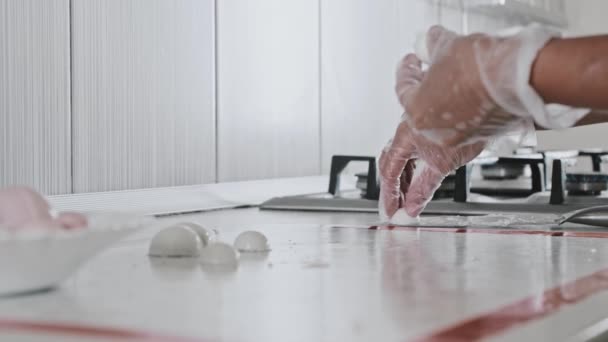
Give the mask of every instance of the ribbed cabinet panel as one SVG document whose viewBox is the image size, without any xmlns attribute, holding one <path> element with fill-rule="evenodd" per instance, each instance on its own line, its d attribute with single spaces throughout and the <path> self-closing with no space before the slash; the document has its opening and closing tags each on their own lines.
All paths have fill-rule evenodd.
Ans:
<svg viewBox="0 0 608 342">
<path fill-rule="evenodd" d="M 85 192 L 205 183 L 215 181 L 214 24 L 214 0 L 72 0 L 73 108 L 74 192 Z"/>
<path fill-rule="evenodd" d="M 0 186 L 19 184 L 31 186 L 46 194 L 59 194 L 71 192 L 70 152 L 70 53 L 69 0 L 0 0 Z"/>
<path fill-rule="evenodd" d="M 218 0 L 218 7 L 218 169 L 218 179 L 222 181 L 313 175 L 319 173 L 319 85 L 319 4 L 317 0 Z"/>
</svg>

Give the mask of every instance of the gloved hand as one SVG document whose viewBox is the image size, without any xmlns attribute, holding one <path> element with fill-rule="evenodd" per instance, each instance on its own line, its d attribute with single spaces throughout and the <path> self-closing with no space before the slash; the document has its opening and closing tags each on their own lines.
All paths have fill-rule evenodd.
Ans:
<svg viewBox="0 0 608 342">
<path fill-rule="evenodd" d="M 10 228 L 18 228 L 27 227 L 38 228 L 42 227 L 49 228 L 64 228 L 68 229 L 86 227 L 87 225 L 87 219 L 83 215 L 76 213 L 60 213 L 57 218 L 53 218 L 50 212 L 50 208 L 47 202 L 42 196 L 32 189 L 25 187 L 8 187 L 10 188 L 0 189 L 0 225 Z"/>
<path fill-rule="evenodd" d="M 448 174 L 472 160 L 482 152 L 485 146 L 484 141 L 455 147 L 446 147 L 436 144 L 420 134 L 413 131 L 406 121 L 402 121 L 398 127 L 394 137 L 385 148 L 380 157 L 379 163 L 380 183 L 381 190 L 379 207 L 381 219 L 386 222 L 391 219 L 398 209 L 403 208 L 410 217 L 417 217 L 432 198 L 434 193 Z"/>
<path fill-rule="evenodd" d="M 412 129 L 438 144 L 446 146 L 462 145 L 480 141 L 487 141 L 493 137 L 513 131 L 533 120 L 545 128 L 561 128 L 573 125 L 581 116 L 568 117 L 558 116 L 546 109 L 545 103 L 529 83 L 532 66 L 539 52 L 551 38 L 559 35 L 555 32 L 537 25 L 532 25 L 508 37 L 497 37 L 481 34 L 462 36 L 438 26 L 431 28 L 427 35 L 427 44 L 430 60 L 430 68 L 423 72 L 420 59 L 412 54 L 405 57 L 398 68 L 396 90 L 398 97 L 407 114 L 406 118 Z"/>
</svg>

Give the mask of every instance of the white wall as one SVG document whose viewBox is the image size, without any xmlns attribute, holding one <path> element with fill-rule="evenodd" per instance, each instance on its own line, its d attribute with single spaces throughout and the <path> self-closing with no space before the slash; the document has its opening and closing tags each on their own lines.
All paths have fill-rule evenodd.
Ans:
<svg viewBox="0 0 608 342">
<path fill-rule="evenodd" d="M 415 32 L 431 22 L 434 15 L 422 1 L 411 2 L 411 6 L 402 5 L 404 1 L 394 0 L 334 0 L 322 2 L 321 14 L 322 74 L 322 120 L 321 131 L 323 172 L 328 172 L 332 155 L 340 154 L 377 156 L 394 131 L 401 115 L 401 109 L 394 92 L 394 74 L 398 60 L 411 46 L 415 36 Z M 401 20 L 407 17 L 411 20 Z"/>
<path fill-rule="evenodd" d="M 213 182 L 215 178 L 215 157 L 214 0 L 72 0 L 72 45 L 74 180 L 74 192 L 85 192 L 191 184 Z"/>
<path fill-rule="evenodd" d="M 372 2 L 360 0 L 335 0 L 322 2 L 321 20 L 322 34 L 322 165 L 325 173 L 329 170 L 330 157 L 334 154 L 354 154 L 377 155 L 383 145 L 393 132 L 401 111 L 393 92 L 395 66 L 400 57 L 411 50 L 415 32 L 426 29 L 430 24 L 439 23 L 457 31 L 461 29 L 460 12 L 446 7 L 439 12 L 427 1 L 413 1 L 381 0 Z M 608 1 L 600 0 L 587 1 L 567 0 L 567 11 L 571 34 L 608 33 L 608 24 L 604 17 L 608 10 Z M 608 147 L 608 140 L 603 138 L 608 130 L 608 125 L 598 125 L 590 127 L 578 128 L 560 132 L 539 132 L 540 149 L 550 149 L 597 147 Z M 494 32 L 512 25 L 505 19 L 470 13 L 468 20 L 469 32 L 477 31 Z"/>
<path fill-rule="evenodd" d="M 69 0 L 1 0 L 0 5 L 0 186 L 12 184 L 28 184 L 47 194 L 53 194 L 69 192 L 71 188 L 70 113 L 70 82 L 69 69 L 70 65 L 69 44 Z"/>
<path fill-rule="evenodd" d="M 542 132 L 538 134 L 539 142 L 539 147 L 543 149 L 569 149 L 592 148 L 608 148 L 608 140 L 605 135 L 608 133 L 608 123 L 590 126 L 573 128 L 568 130 L 548 132 Z M 596 34 L 608 34 L 608 20 L 605 19 L 608 12 L 608 1 L 604 0 L 566 0 L 566 6 L 568 14 L 569 26 L 569 35 L 574 36 Z"/>
<path fill-rule="evenodd" d="M 220 0 L 218 5 L 218 181 L 313 175 L 319 173 L 319 11 L 318 0 Z"/>
<path fill-rule="evenodd" d="M 440 10 L 429 1 L 375 0 L 332 0 L 322 2 L 321 14 L 322 72 L 322 159 L 323 171 L 328 173 L 332 154 L 347 154 L 377 156 L 386 142 L 393 135 L 403 110 L 397 100 L 394 90 L 396 66 L 401 58 L 412 50 L 417 32 L 425 32 L 430 25 L 439 23 L 457 32 L 461 31 L 463 18 L 460 11 L 454 8 L 444 8 Z M 505 21 L 470 13 L 468 23 L 471 30 L 484 29 L 490 31 L 502 29 L 506 25 Z"/>
<path fill-rule="evenodd" d="M 22 183 L 33 185 L 45 192 L 96 191 L 276 177 L 312 175 L 327 172 L 332 154 L 376 155 L 393 132 L 402 112 L 394 94 L 394 71 L 399 59 L 412 48 L 415 34 L 438 22 L 460 32 L 461 18 L 459 10 L 447 8 L 438 11 L 431 0 L 177 0 L 73 0 L 71 17 L 67 0 L 33 1 L 3 0 L 0 4 L 0 53 L 0 122 L 1 184 Z M 608 2 L 567 0 L 572 32 L 582 34 L 608 31 L 602 17 L 608 10 Z M 541 135 L 541 148 L 557 148 L 608 145 L 601 137 L 607 128 L 602 126 Z M 472 13 L 467 21 L 470 31 L 493 31 L 509 26 L 507 21 Z M 71 51 L 69 45 L 70 24 L 73 32 Z"/>
<path fill-rule="evenodd" d="M 574 35 L 607 34 L 608 32 L 608 22 L 606 19 L 606 15 L 608 12 L 608 1 L 604 0 L 565 0 L 569 23 L 569 31 Z"/>
</svg>

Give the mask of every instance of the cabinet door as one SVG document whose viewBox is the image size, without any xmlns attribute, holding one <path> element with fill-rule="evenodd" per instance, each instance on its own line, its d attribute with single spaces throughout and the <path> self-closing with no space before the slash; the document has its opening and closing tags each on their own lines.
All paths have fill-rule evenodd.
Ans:
<svg viewBox="0 0 608 342">
<path fill-rule="evenodd" d="M 76 192 L 82 192 L 193 184 L 215 181 L 214 40 L 214 0 L 72 0 L 73 62 L 74 187 Z"/>
<path fill-rule="evenodd" d="M 319 1 L 303 0 L 218 0 L 218 175 L 220 181 L 293 176 L 314 175 L 319 171 Z"/>
<path fill-rule="evenodd" d="M 19 184 L 29 185 L 46 194 L 59 194 L 71 192 L 70 129 L 70 109 L 69 0 L 1 0 L 0 5 L 0 186 Z"/>
<path fill-rule="evenodd" d="M 356 0 L 322 1 L 322 91 L 322 165 L 325 172 L 329 171 L 331 156 L 337 154 L 345 154 L 378 156 L 384 145 L 394 133 L 401 116 L 402 111 L 394 91 L 396 67 L 399 61 L 406 53 L 411 52 L 417 31 L 422 31 L 431 24 L 435 14 L 432 8 L 425 1 L 380 0 L 376 1 Z"/>
</svg>

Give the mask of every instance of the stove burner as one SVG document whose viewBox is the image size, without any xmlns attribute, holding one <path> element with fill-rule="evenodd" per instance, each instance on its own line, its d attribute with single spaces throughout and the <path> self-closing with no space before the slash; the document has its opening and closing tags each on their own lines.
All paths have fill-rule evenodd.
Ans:
<svg viewBox="0 0 608 342">
<path fill-rule="evenodd" d="M 600 172 L 601 170 L 601 165 L 604 161 L 603 162 L 602 157 L 605 157 L 608 153 L 608 152 L 604 151 L 600 149 L 586 149 L 588 150 L 584 150 L 580 151 L 579 156 L 587 156 L 591 158 L 592 163 L 594 172 Z"/>
<path fill-rule="evenodd" d="M 582 196 L 597 196 L 603 191 L 608 190 L 608 174 L 604 174 L 596 172 L 591 173 L 568 173 L 566 176 L 566 187 L 569 195 Z"/>
<path fill-rule="evenodd" d="M 525 164 L 505 163 L 497 162 L 499 163 L 487 165 L 481 165 L 481 173 L 483 178 L 487 180 L 512 180 L 521 177 L 524 173 Z"/>
<path fill-rule="evenodd" d="M 454 192 L 456 180 L 456 176 L 454 172 L 445 178 L 442 183 L 438 189 L 434 194 L 433 199 L 440 199 L 451 198 L 454 196 Z M 356 184 L 356 188 L 360 190 L 363 197 L 365 196 L 367 189 L 367 183 L 368 175 L 366 172 L 356 173 L 355 175 L 357 179 Z"/>
<path fill-rule="evenodd" d="M 500 157 L 492 164 L 475 164 L 481 166 L 484 178 L 488 180 L 508 180 L 519 179 L 524 173 L 526 167 L 530 167 L 531 173 L 531 188 L 525 189 L 498 188 L 494 189 L 476 188 L 471 189 L 467 169 L 474 165 L 465 165 L 455 173 L 445 178 L 435 195 L 433 199 L 453 198 L 455 202 L 466 203 L 469 191 L 496 197 L 507 197 L 511 196 L 520 197 L 543 191 L 545 182 L 543 178 L 546 173 L 546 154 L 524 156 Z M 567 194 L 576 197 L 590 197 L 597 196 L 608 189 L 608 174 L 598 172 L 565 174 L 564 162 L 569 160 L 553 159 L 552 185 L 549 203 L 553 205 L 564 204 L 567 200 Z M 368 162 L 368 172 L 357 173 L 357 187 L 361 192 L 361 197 L 365 199 L 378 200 L 379 188 L 377 183 L 375 158 L 371 157 L 347 156 L 333 156 L 332 161 L 332 168 L 330 176 L 330 184 L 328 192 L 335 196 L 339 188 L 339 175 L 350 161 L 363 161 Z M 594 153 L 595 156 L 601 154 L 604 158 L 607 153 Z M 493 190 L 489 194 L 488 190 Z"/>
<path fill-rule="evenodd" d="M 362 190 L 365 189 L 361 195 L 363 199 L 376 200 L 379 198 L 379 191 L 378 180 L 376 174 L 376 170 L 377 170 L 375 157 L 355 156 L 334 155 L 331 162 L 330 179 L 328 193 L 334 196 L 338 194 L 340 187 L 340 175 L 342 172 L 350 162 L 366 162 L 368 166 L 368 170 L 366 174 L 358 176 L 357 187 Z M 365 181 L 365 187 L 358 182 L 362 182 Z"/>
<path fill-rule="evenodd" d="M 466 203 L 470 192 L 473 192 L 490 196 L 525 197 L 544 190 L 546 170 L 545 160 L 543 154 L 533 154 L 531 155 L 523 155 L 511 157 L 499 157 L 497 161 L 493 164 L 481 164 L 481 170 L 483 178 L 490 181 L 497 180 L 515 180 L 522 176 L 526 167 L 529 167 L 531 172 L 531 188 L 527 189 L 508 189 L 492 187 L 493 188 L 471 188 L 467 170 L 475 164 L 465 165 L 456 171 L 456 176 L 454 198 L 454 202 Z"/>
<path fill-rule="evenodd" d="M 365 193 L 367 190 L 367 184 L 368 174 L 365 172 L 355 174 L 356 178 L 357 176 L 356 188 L 362 191 L 362 193 Z"/>
</svg>

